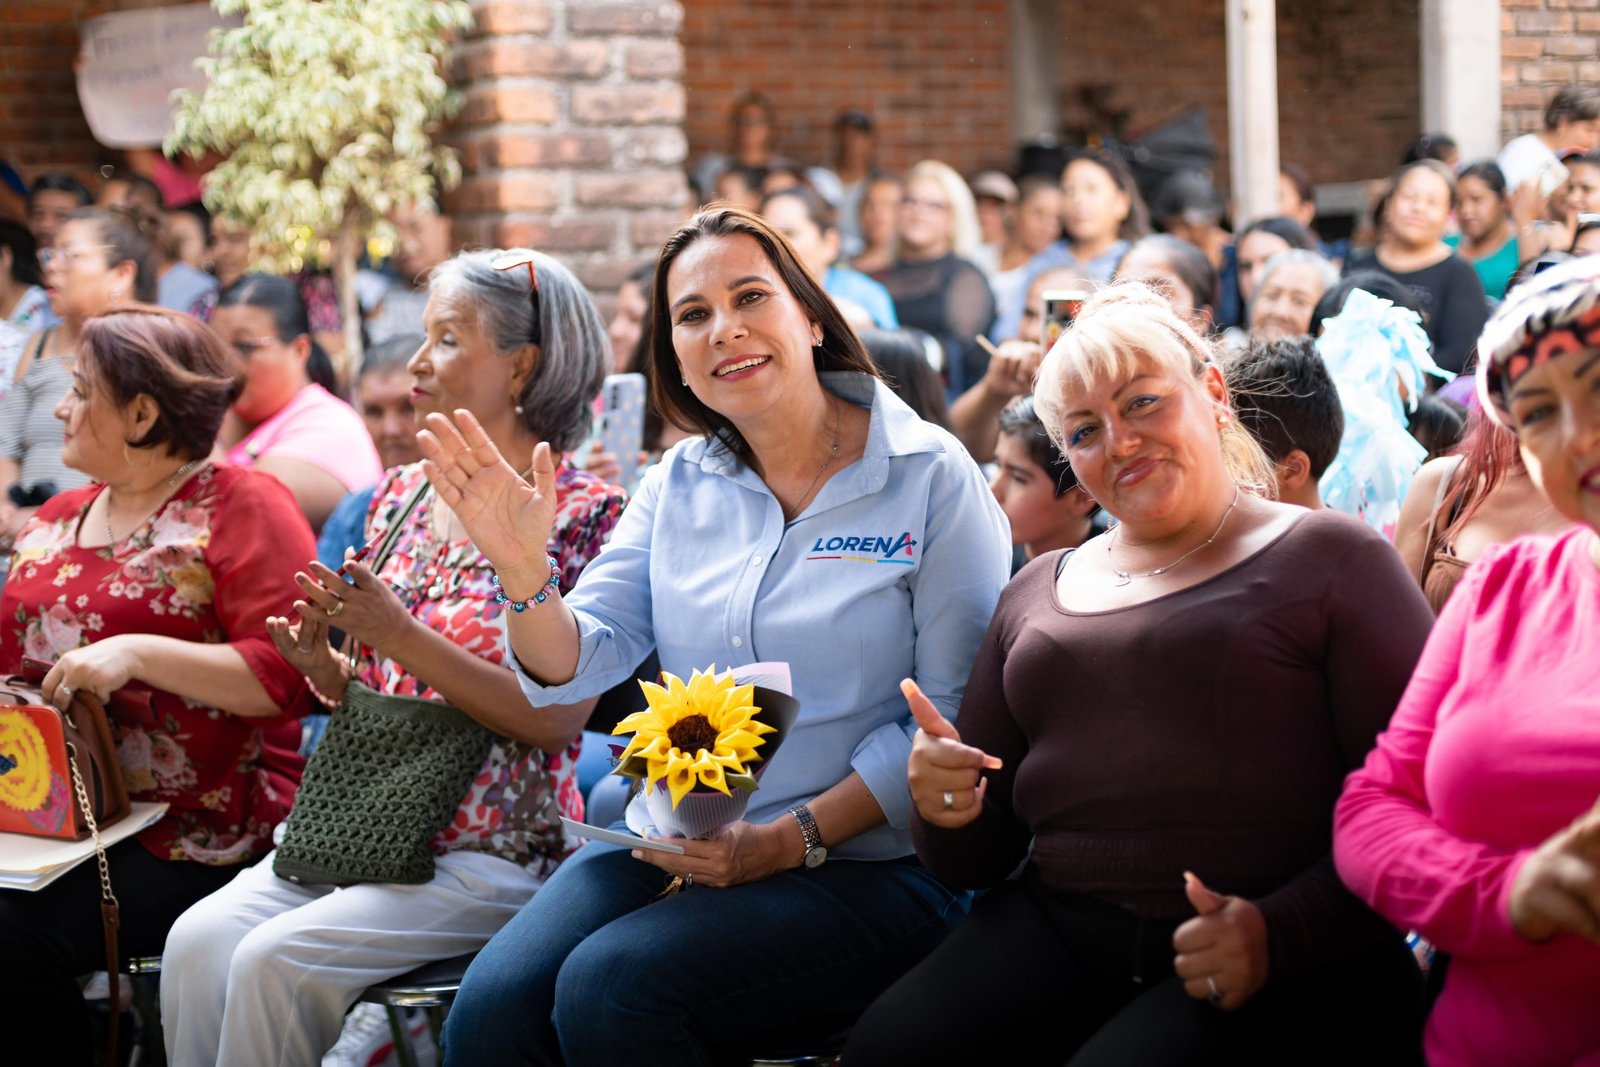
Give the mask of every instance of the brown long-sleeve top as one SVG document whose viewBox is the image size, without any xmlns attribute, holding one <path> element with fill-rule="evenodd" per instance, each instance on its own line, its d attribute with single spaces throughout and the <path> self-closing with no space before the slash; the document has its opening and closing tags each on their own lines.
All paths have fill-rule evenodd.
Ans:
<svg viewBox="0 0 1600 1067">
<path fill-rule="evenodd" d="M 1127 609 L 1068 612 L 1054 594 L 1060 552 L 1043 555 L 1018 574 L 1004 592 L 976 660 L 956 724 L 963 741 L 1000 758 L 978 820 L 958 830 L 935 829 L 916 817 L 912 829 L 918 853 L 932 871 L 953 884 L 979 889 L 1004 879 L 1034 846 L 1030 861 L 1052 891 L 1092 895 L 1151 919 L 1188 917 L 1182 874 L 1191 869 L 1213 890 L 1254 900 L 1267 922 L 1271 973 L 1277 977 L 1342 956 L 1371 943 L 1386 927 L 1340 883 L 1330 858 L 1332 809 L 1346 774 L 1360 765 L 1399 701 L 1432 624 L 1432 614 L 1397 554 L 1382 537 L 1353 519 L 1326 511 L 1310 513 L 1242 563 L 1194 586 Z"/>
</svg>

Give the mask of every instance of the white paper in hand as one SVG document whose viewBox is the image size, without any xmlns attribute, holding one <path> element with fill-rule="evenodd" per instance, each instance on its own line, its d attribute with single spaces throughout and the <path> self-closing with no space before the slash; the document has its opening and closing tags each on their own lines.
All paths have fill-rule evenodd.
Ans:
<svg viewBox="0 0 1600 1067">
<path fill-rule="evenodd" d="M 792 696 L 792 679 L 790 666 L 787 662 L 774 661 L 755 663 L 731 668 L 735 683 L 739 685 L 753 685 L 763 687 Z"/>
</svg>

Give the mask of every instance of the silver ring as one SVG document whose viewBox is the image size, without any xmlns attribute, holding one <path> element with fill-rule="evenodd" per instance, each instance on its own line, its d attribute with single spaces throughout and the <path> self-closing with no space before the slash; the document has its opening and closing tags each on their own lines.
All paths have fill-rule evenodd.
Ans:
<svg viewBox="0 0 1600 1067">
<path fill-rule="evenodd" d="M 683 885 L 685 889 L 693 885 L 693 875 L 686 873 L 683 877 Z"/>
<path fill-rule="evenodd" d="M 950 811 L 954 809 L 954 795 L 953 791 L 947 790 L 942 793 L 943 810 Z"/>
<path fill-rule="evenodd" d="M 333 607 L 325 610 L 325 614 L 330 618 L 338 616 L 345 609 L 346 603 L 342 598 L 336 598 L 336 602 Z"/>
<path fill-rule="evenodd" d="M 1206 981 L 1209 992 L 1207 998 L 1209 1003 L 1215 1006 L 1219 1006 L 1224 998 L 1224 994 L 1218 989 L 1213 976 L 1207 975 Z"/>
<path fill-rule="evenodd" d="M 64 706 L 70 706 L 74 691 L 73 687 L 64 684 L 58 685 L 58 695 Z"/>
</svg>

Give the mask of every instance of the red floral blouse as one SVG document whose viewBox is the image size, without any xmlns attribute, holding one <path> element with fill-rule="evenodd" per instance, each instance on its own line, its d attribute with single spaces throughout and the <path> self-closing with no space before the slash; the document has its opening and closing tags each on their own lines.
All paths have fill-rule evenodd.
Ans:
<svg viewBox="0 0 1600 1067">
<path fill-rule="evenodd" d="M 24 657 L 52 663 L 64 653 L 113 634 L 146 633 L 190 641 L 231 644 L 285 715 L 266 719 L 234 716 L 166 692 L 134 685 L 116 693 L 107 710 L 127 787 L 133 800 L 167 802 L 170 812 L 138 837 L 157 858 L 227 865 L 249 862 L 270 849 L 271 830 L 286 816 L 301 776 L 296 717 L 311 707 L 303 677 L 276 652 L 263 622 L 268 615 L 289 613 L 298 594 L 292 575 L 316 555 L 311 533 L 288 489 L 264 472 L 208 466 L 190 479 L 133 534 L 111 547 L 82 548 L 77 544 L 83 515 L 104 486 L 97 484 L 59 494 L 44 504 L 17 537 L 0 608 L 0 672 L 17 672 Z"/>
</svg>

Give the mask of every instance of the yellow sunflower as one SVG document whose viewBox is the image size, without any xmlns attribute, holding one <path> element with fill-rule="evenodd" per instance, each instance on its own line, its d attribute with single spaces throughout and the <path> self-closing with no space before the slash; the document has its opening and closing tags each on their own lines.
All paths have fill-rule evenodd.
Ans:
<svg viewBox="0 0 1600 1067">
<path fill-rule="evenodd" d="M 648 788 L 665 777 L 674 807 L 698 782 L 727 794 L 729 783 L 747 789 L 756 788 L 748 766 L 762 758 L 754 751 L 775 728 L 754 718 L 761 709 L 752 705 L 753 685 L 735 686 L 731 671 L 718 678 L 714 664 L 707 672 L 694 671 L 688 683 L 664 671 L 665 686 L 640 681 L 648 707 L 625 718 L 613 729 L 613 734 L 634 733 L 620 760 L 625 774 L 630 760 L 636 757 L 645 763 Z"/>
</svg>

